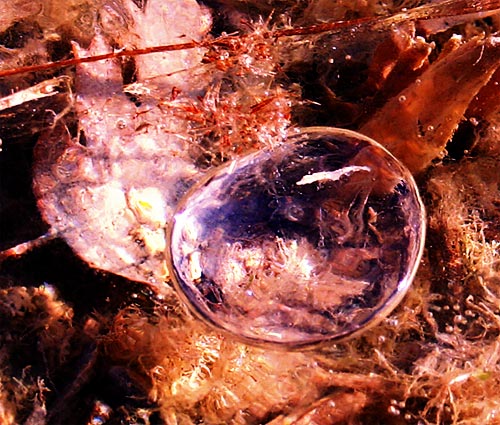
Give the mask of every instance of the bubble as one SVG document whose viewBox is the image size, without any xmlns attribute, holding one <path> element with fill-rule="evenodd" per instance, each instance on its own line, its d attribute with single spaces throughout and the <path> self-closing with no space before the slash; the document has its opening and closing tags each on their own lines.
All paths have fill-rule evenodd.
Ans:
<svg viewBox="0 0 500 425">
<path fill-rule="evenodd" d="M 398 407 L 393 406 L 389 406 L 388 410 L 389 414 L 393 415 L 394 416 L 399 416 L 401 413 L 399 409 L 396 408 Z"/>
<path fill-rule="evenodd" d="M 424 210 L 414 181 L 408 170 L 376 141 L 351 131 L 316 126 L 290 135 L 286 143 L 274 148 L 248 154 L 213 171 L 191 189 L 178 206 L 169 233 L 168 259 L 176 288 L 195 314 L 215 326 L 252 343 L 272 343 L 284 346 L 297 347 L 345 338 L 370 327 L 386 317 L 403 297 L 416 271 L 423 247 L 425 223 Z"/>
<path fill-rule="evenodd" d="M 127 128 L 127 124 L 125 120 L 120 118 L 116 122 L 116 127 L 121 130 Z"/>
</svg>

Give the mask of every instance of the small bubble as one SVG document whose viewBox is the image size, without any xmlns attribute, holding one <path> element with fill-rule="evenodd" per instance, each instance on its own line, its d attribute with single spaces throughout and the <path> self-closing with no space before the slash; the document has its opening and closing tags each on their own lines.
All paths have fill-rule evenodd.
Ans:
<svg viewBox="0 0 500 425">
<path fill-rule="evenodd" d="M 45 94 L 49 94 L 55 91 L 56 86 L 52 85 L 53 84 L 49 84 L 40 90 Z"/>
<path fill-rule="evenodd" d="M 394 406 L 389 406 L 388 410 L 389 414 L 396 416 L 400 415 L 401 413 L 399 409 Z"/>
<path fill-rule="evenodd" d="M 396 319 L 392 319 L 392 318 L 387 320 L 388 325 L 394 327 L 398 327 L 399 325 L 399 321 Z"/>
<path fill-rule="evenodd" d="M 121 130 L 125 129 L 127 126 L 127 125 L 124 119 L 118 119 L 116 122 L 116 127 Z"/>
<path fill-rule="evenodd" d="M 402 103 L 406 102 L 407 99 L 405 95 L 400 95 L 402 96 L 399 96 L 398 100 L 401 104 Z"/>
</svg>

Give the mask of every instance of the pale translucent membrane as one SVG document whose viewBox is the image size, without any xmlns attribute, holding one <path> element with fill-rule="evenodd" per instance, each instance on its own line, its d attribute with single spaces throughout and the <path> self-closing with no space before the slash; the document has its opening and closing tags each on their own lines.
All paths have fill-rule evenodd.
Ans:
<svg viewBox="0 0 500 425">
<path fill-rule="evenodd" d="M 316 127 L 291 135 L 286 143 L 278 147 L 249 154 L 218 168 L 193 187 L 179 205 L 170 230 L 168 255 L 177 289 L 196 314 L 214 325 L 251 342 L 301 346 L 348 337 L 380 321 L 399 303 L 413 279 L 422 253 L 425 230 L 425 213 L 415 182 L 407 169 L 383 147 L 371 139 L 351 131 Z"/>
</svg>

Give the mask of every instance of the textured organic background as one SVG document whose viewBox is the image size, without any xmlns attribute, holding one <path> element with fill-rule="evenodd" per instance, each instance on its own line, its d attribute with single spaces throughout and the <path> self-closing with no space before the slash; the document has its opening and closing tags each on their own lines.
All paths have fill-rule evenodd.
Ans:
<svg viewBox="0 0 500 425">
<path fill-rule="evenodd" d="M 351 423 L 355 424 L 500 423 L 500 219 L 499 215 L 500 107 L 499 39 L 498 1 L 451 1 L 207 0 L 202 10 L 194 1 L 162 2 L 173 7 L 169 16 L 182 27 L 183 37 L 164 36 L 173 28 L 155 16 L 147 20 L 144 11 L 161 1 L 146 0 L 132 3 L 125 0 L 19 1 L 0 3 L 0 70 L 9 70 L 73 57 L 72 40 L 86 50 L 96 33 L 103 34 L 114 49 L 132 49 L 233 35 L 200 51 L 195 58 L 186 53 L 189 78 L 176 74 L 164 84 L 151 83 L 148 71 L 155 70 L 154 55 L 144 59 L 122 58 L 119 63 L 129 102 L 160 105 L 158 116 L 178 117 L 177 134 L 193 143 L 189 154 L 201 171 L 251 149 L 279 142 L 288 126 L 325 125 L 361 130 L 385 144 L 413 170 L 429 215 L 426 250 L 414 284 L 400 306 L 378 326 L 353 340 L 304 352 L 286 352 L 248 346 L 212 331 L 188 315 L 176 299 L 142 283 L 133 282 L 110 271 L 94 270 L 61 239 L 54 239 L 18 257 L 1 254 L 0 273 L 0 422 L 8 424 L 232 423 L 317 424 Z M 59 67 L 0 78 L 0 250 L 5 250 L 46 233 L 49 227 L 42 219 L 32 188 L 35 143 L 54 122 L 64 122 L 73 138 L 78 134 L 78 116 L 73 101 L 80 89 L 75 83 L 75 67 Z M 320 32 L 315 24 L 374 17 L 370 24 L 354 22 L 345 29 L 325 28 Z M 183 13 L 190 8 L 213 18 L 192 29 Z M 45 140 L 37 154 L 45 159 L 53 155 Z M 266 37 L 268 31 L 290 31 L 290 36 Z M 137 25 L 151 28 L 150 35 L 137 36 Z M 417 20 L 430 14 L 444 18 Z M 7 97 L 15 92 L 24 93 L 22 98 Z M 113 235 L 103 235 L 103 247 Z"/>
</svg>

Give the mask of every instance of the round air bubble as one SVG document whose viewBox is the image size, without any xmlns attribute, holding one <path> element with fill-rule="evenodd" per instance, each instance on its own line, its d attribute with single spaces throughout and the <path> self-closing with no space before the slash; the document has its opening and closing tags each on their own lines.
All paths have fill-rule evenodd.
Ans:
<svg viewBox="0 0 500 425">
<path fill-rule="evenodd" d="M 412 176 L 402 164 L 377 142 L 358 133 L 341 129 L 314 127 L 291 134 L 286 143 L 272 149 L 257 151 L 232 161 L 210 173 L 187 193 L 177 208 L 169 233 L 169 261 L 174 282 L 179 292 L 195 314 L 217 327 L 253 343 L 271 343 L 291 347 L 298 347 L 343 339 L 368 328 L 387 316 L 403 297 L 415 274 L 423 248 L 425 228 L 424 209 Z"/>
</svg>

